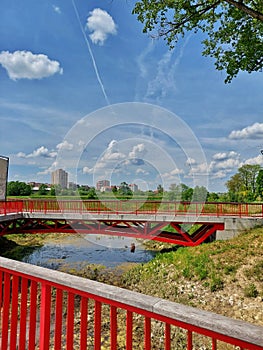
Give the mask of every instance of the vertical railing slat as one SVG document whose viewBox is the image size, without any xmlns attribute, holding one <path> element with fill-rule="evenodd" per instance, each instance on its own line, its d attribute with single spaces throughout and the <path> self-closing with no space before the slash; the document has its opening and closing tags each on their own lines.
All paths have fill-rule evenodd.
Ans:
<svg viewBox="0 0 263 350">
<path fill-rule="evenodd" d="M 165 350 L 171 350 L 171 325 L 167 323 L 165 323 Z"/>
<path fill-rule="evenodd" d="M 144 345 L 145 343 L 145 350 L 151 350 L 151 319 L 149 317 L 145 317 L 145 323 L 144 328 L 145 326 L 144 332 L 144 336 L 145 340 Z"/>
<path fill-rule="evenodd" d="M 57 350 L 61 350 L 62 346 L 61 347 L 62 333 L 62 318 L 63 298 L 63 292 L 61 289 L 57 289 L 56 291 L 56 295 L 55 314 L 55 325 L 54 344 L 54 349 Z"/>
<path fill-rule="evenodd" d="M 37 306 L 37 293 L 38 285 L 36 281 L 31 281 L 30 292 L 30 316 L 29 331 L 28 350 L 33 350 L 35 349 L 36 337 L 36 326 Z"/>
<path fill-rule="evenodd" d="M 111 340 L 110 347 L 111 345 L 110 350 L 117 350 L 117 309 L 115 306 L 111 306 L 110 311 L 110 342 Z"/>
<path fill-rule="evenodd" d="M 96 300 L 95 302 L 95 306 L 94 313 L 95 313 L 94 318 L 94 328 L 95 326 L 94 333 L 94 350 L 100 350 L 101 348 L 101 309 L 102 306 L 100 302 Z"/>
<path fill-rule="evenodd" d="M 18 307 L 19 281 L 19 277 L 17 276 L 13 276 L 12 281 L 12 299 L 11 318 L 10 337 L 10 350 L 16 350 L 17 348 L 17 335 L 18 315 Z"/>
<path fill-rule="evenodd" d="M 66 348 L 68 350 L 73 350 L 74 336 L 74 294 L 70 292 L 68 293 L 67 312 L 67 316 L 66 339 L 67 343 Z"/>
<path fill-rule="evenodd" d="M 133 315 L 131 311 L 127 311 L 126 318 L 126 350 L 132 350 L 133 336 Z"/>
<path fill-rule="evenodd" d="M 87 337 L 88 331 L 87 333 L 88 323 L 88 302 L 87 298 L 82 296 L 81 299 L 81 317 L 80 336 L 80 350 L 86 350 L 87 348 Z"/>
<path fill-rule="evenodd" d="M 42 282 L 41 289 L 41 295 L 40 316 L 40 335 L 39 340 L 40 338 L 39 350 L 49 350 L 50 338 L 50 326 L 51 304 L 51 286 L 45 282 Z"/>
<path fill-rule="evenodd" d="M 193 348 L 192 332 L 193 331 L 188 330 L 187 333 L 187 350 L 192 350 Z"/>
<path fill-rule="evenodd" d="M 4 286 L 3 301 L 2 320 L 2 324 L 1 322 L 2 328 L 2 335 L 1 333 L 2 339 L 1 350 L 7 350 L 8 346 L 8 335 L 9 321 L 10 301 L 10 281 L 11 277 L 9 273 L 6 272 L 4 275 Z"/>
<path fill-rule="evenodd" d="M 21 287 L 21 292 L 20 311 L 20 321 L 19 340 L 19 350 L 25 350 L 26 340 L 27 320 L 27 305 L 28 279 L 26 278 L 22 278 Z"/>
<path fill-rule="evenodd" d="M 217 350 L 217 342 L 215 338 L 212 338 L 212 350 Z M 241 347 L 240 350 L 242 350 Z"/>
</svg>

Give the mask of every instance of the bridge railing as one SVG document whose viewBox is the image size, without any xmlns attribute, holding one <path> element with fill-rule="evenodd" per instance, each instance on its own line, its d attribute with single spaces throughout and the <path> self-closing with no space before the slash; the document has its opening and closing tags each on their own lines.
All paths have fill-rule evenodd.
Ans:
<svg viewBox="0 0 263 350">
<path fill-rule="evenodd" d="M 0 215 L 6 215 L 12 213 L 19 213 L 23 212 L 24 208 L 24 204 L 22 200 L 17 200 L 13 201 L 0 201 Z"/>
<path fill-rule="evenodd" d="M 131 349 L 160 350 L 185 349 L 189 350 L 198 349 L 238 349 L 263 349 L 263 327 L 254 325 L 190 307 L 93 281 L 59 272 L 15 261 L 0 257 L 0 340 L 1 350 L 28 349 L 50 350 L 74 349 L 85 350 L 89 349 L 100 350 L 105 349 L 114 350 Z"/>
<path fill-rule="evenodd" d="M 204 215 L 209 216 L 209 215 L 218 217 L 223 216 L 250 217 L 263 217 L 263 203 L 236 203 L 208 202 L 204 203 L 198 202 L 154 201 L 130 200 L 58 200 L 29 199 L 28 200 L 0 202 L 0 213 L 6 213 L 14 211 L 53 213 L 55 212 L 70 213 L 81 213 L 90 212 L 96 214 L 144 214 L 154 215 L 158 214 L 171 215 L 191 215 L 195 216 Z"/>
</svg>

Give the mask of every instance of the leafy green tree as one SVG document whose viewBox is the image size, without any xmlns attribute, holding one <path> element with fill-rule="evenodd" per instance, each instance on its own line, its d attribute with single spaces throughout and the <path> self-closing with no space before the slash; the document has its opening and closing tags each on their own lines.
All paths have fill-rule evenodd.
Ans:
<svg viewBox="0 0 263 350">
<path fill-rule="evenodd" d="M 232 200 L 237 201 L 251 201 L 256 199 L 257 193 L 257 179 L 260 169 L 260 165 L 254 165 L 246 164 L 239 168 L 237 173 L 232 176 L 226 183 L 226 187 L 228 188 L 229 194 Z"/>
<path fill-rule="evenodd" d="M 120 185 L 118 192 L 120 195 L 127 196 L 131 196 L 133 195 L 132 191 L 126 182 L 122 182 Z"/>
<path fill-rule="evenodd" d="M 87 193 L 87 197 L 85 198 L 90 199 L 98 199 L 97 192 L 96 194 L 96 189 L 94 187 L 90 187 Z"/>
<path fill-rule="evenodd" d="M 256 181 L 256 195 L 260 197 L 261 200 L 263 200 L 263 169 L 260 169 L 258 173 L 258 175 Z"/>
<path fill-rule="evenodd" d="M 161 184 L 160 183 L 157 187 L 157 191 L 159 194 L 163 194 L 164 190 Z"/>
<path fill-rule="evenodd" d="M 215 60 L 215 66 L 218 71 L 226 70 L 227 76 L 224 82 L 229 83 L 237 75 L 239 71 L 246 71 L 250 73 L 254 71 L 261 71 L 263 67 L 263 0 L 154 0 L 140 0 L 135 5 L 133 13 L 137 15 L 138 20 L 144 23 L 144 32 L 151 32 L 156 31 L 155 36 L 160 37 L 164 37 L 170 47 L 173 48 L 178 39 L 183 36 L 189 31 L 196 33 L 200 31 L 207 34 L 202 43 L 204 48 L 202 54 L 205 56 L 212 56 Z"/>
<path fill-rule="evenodd" d="M 203 186 L 196 186 L 193 191 L 192 201 L 193 199 L 193 201 L 202 202 L 206 201 L 207 195 L 207 189 Z"/>
<path fill-rule="evenodd" d="M 24 182 L 14 181 L 12 181 L 8 183 L 7 188 L 7 195 L 12 196 L 27 196 L 31 195 L 32 191 L 32 187 Z"/>
<path fill-rule="evenodd" d="M 217 202 L 219 199 L 219 195 L 217 193 L 213 192 L 209 192 L 207 196 L 207 201 L 210 202 Z"/>
<path fill-rule="evenodd" d="M 38 194 L 41 195 L 47 195 L 48 191 L 48 186 L 45 184 L 41 184 L 39 187 Z"/>
</svg>

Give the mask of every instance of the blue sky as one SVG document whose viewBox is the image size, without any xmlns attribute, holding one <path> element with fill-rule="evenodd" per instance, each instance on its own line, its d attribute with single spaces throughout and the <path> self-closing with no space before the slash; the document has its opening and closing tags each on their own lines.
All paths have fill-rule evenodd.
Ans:
<svg viewBox="0 0 263 350">
<path fill-rule="evenodd" d="M 263 73 L 242 73 L 230 84 L 224 85 L 225 73 L 215 71 L 213 59 L 201 57 L 201 35 L 188 34 L 174 49 L 170 51 L 162 39 L 153 39 L 142 33 L 142 24 L 131 14 L 134 2 L 128 1 L 91 1 L 69 0 L 52 1 L 18 0 L 2 0 L 0 19 L 0 126 L 1 155 L 10 157 L 9 180 L 51 182 L 51 172 L 61 166 L 70 173 L 70 179 L 79 183 L 93 185 L 98 179 L 109 178 L 114 185 L 124 181 L 130 183 L 137 182 L 142 189 L 154 189 L 160 183 L 167 189 L 171 183 L 184 183 L 190 185 L 206 185 L 210 191 L 226 191 L 225 182 L 244 164 L 263 164 L 263 158 L 259 150 L 263 148 Z"/>
</svg>

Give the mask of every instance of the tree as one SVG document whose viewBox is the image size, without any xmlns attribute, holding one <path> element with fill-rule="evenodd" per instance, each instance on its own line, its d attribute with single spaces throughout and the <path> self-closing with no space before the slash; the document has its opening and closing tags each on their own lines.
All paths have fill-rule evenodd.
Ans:
<svg viewBox="0 0 263 350">
<path fill-rule="evenodd" d="M 202 32 L 206 33 L 207 37 L 202 42 L 204 49 L 202 53 L 205 56 L 209 56 L 215 58 L 215 66 L 218 71 L 226 70 L 227 76 L 224 82 L 229 83 L 237 75 L 239 71 L 246 71 L 250 73 L 254 71 L 262 71 L 263 65 L 263 0 L 154 0 L 140 0 L 135 5 L 133 13 L 137 15 L 138 20 L 144 23 L 144 32 L 150 32 L 157 30 L 156 37 L 164 37 L 170 47 L 173 48 L 178 39 L 184 36 L 187 31 Z"/>
<path fill-rule="evenodd" d="M 12 181 L 8 183 L 7 188 L 7 195 L 12 196 L 27 196 L 31 195 L 32 191 L 32 190 L 31 186 L 23 182 L 16 181 Z"/>
<path fill-rule="evenodd" d="M 42 184 L 39 186 L 39 190 L 38 191 L 39 195 L 47 195 L 48 191 L 48 186 L 46 184 Z"/>
<path fill-rule="evenodd" d="M 126 196 L 132 196 L 133 192 L 132 194 L 132 191 L 129 186 L 126 182 L 122 182 L 119 187 L 119 191 L 117 192 L 121 195 Z"/>
<path fill-rule="evenodd" d="M 206 201 L 207 195 L 208 194 L 207 189 L 203 186 L 196 186 L 194 189 L 192 199 L 193 201 L 202 202 Z"/>
<path fill-rule="evenodd" d="M 261 199 L 262 201 L 263 197 L 263 170 L 261 169 L 260 168 L 256 181 L 256 191 L 257 197 L 258 195 Z"/>
<path fill-rule="evenodd" d="M 257 195 L 257 180 L 259 173 L 260 169 L 260 165 L 254 165 L 246 164 L 238 169 L 238 173 L 235 174 L 227 181 L 226 185 L 230 194 L 232 194 L 235 200 L 255 200 Z"/>
<path fill-rule="evenodd" d="M 164 190 L 161 184 L 160 183 L 157 187 L 157 190 L 158 194 L 163 194 Z"/>
</svg>

